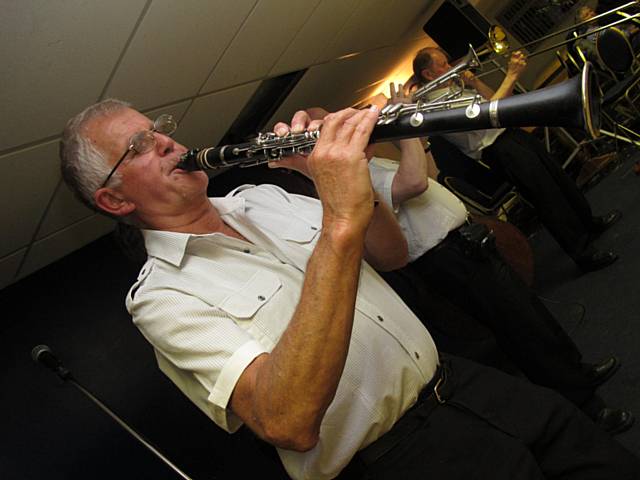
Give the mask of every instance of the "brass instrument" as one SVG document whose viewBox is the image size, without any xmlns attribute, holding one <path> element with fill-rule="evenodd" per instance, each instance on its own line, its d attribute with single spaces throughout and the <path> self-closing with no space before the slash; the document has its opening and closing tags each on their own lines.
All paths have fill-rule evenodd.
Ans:
<svg viewBox="0 0 640 480">
<path fill-rule="evenodd" d="M 599 121 L 600 95 L 595 75 L 588 62 L 580 75 L 555 85 L 531 92 L 488 102 L 474 103 L 472 108 L 453 108 L 458 102 L 444 101 L 427 103 L 419 99 L 416 103 L 388 105 L 381 110 L 378 121 L 370 138 L 370 143 L 384 142 L 398 139 L 419 137 L 436 134 L 492 128 L 535 126 L 554 126 L 582 128 L 595 138 L 599 132 Z M 320 135 L 320 130 L 278 137 L 275 133 L 263 133 L 245 143 L 191 150 L 182 156 L 178 168 L 191 171 L 198 170 L 214 170 L 235 166 L 245 167 L 278 160 L 287 156 L 310 153 Z"/>
<path fill-rule="evenodd" d="M 469 44 L 469 50 L 463 60 L 447 72 L 435 79 L 420 87 L 412 93 L 412 100 L 417 101 L 424 101 L 428 98 L 428 94 L 438 89 L 445 87 L 449 87 L 449 91 L 443 95 L 432 100 L 433 102 L 440 101 L 450 101 L 460 96 L 464 88 L 464 82 L 462 78 L 462 72 L 475 68 L 480 66 L 480 60 L 473 47 Z"/>
<path fill-rule="evenodd" d="M 623 23 L 636 22 L 640 21 L 640 13 L 630 14 L 622 11 L 633 6 L 639 7 L 640 3 L 636 0 L 625 4 L 595 16 L 589 19 L 559 30 L 551 33 L 515 48 L 509 48 L 509 42 L 501 26 L 495 25 L 491 26 L 488 33 L 489 43 L 490 47 L 480 52 L 478 56 L 493 52 L 501 56 L 505 56 L 512 53 L 517 50 L 521 50 L 544 41 L 560 34 L 575 30 L 582 26 L 593 23 L 612 14 L 617 14 L 622 17 L 605 25 L 590 30 L 580 35 L 575 35 L 570 38 L 554 44 L 541 50 L 536 51 L 528 56 L 530 58 L 560 47 L 574 41 L 600 32 Z M 484 73 L 487 74 L 499 69 L 497 69 Z"/>
</svg>

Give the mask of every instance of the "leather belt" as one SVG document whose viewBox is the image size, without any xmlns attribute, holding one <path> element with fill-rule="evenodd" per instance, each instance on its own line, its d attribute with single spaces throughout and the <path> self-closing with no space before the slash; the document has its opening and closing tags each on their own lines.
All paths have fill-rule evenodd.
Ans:
<svg viewBox="0 0 640 480">
<path fill-rule="evenodd" d="M 407 410 L 388 432 L 368 446 L 358 452 L 356 457 L 365 467 L 371 465 L 397 445 L 412 432 L 423 424 L 424 419 L 439 405 L 446 403 L 453 390 L 453 383 L 451 378 L 451 372 L 448 362 L 444 359 L 431 380 L 425 386 L 420 393 L 415 404 Z"/>
</svg>

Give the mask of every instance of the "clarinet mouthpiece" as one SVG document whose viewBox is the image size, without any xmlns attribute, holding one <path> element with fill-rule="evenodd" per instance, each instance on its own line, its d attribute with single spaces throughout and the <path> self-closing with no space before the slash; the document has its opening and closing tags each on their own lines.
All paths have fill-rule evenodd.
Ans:
<svg viewBox="0 0 640 480">
<path fill-rule="evenodd" d="M 177 168 L 188 171 L 193 171 L 200 170 L 196 160 L 199 149 L 191 149 L 180 157 L 180 160 L 177 165 Z"/>
</svg>

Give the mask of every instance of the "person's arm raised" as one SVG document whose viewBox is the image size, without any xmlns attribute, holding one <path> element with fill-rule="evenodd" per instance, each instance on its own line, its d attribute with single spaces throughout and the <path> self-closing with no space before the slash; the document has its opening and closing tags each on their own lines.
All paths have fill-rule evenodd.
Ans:
<svg viewBox="0 0 640 480">
<path fill-rule="evenodd" d="M 238 380 L 231 399 L 231 408 L 257 435 L 276 446 L 301 451 L 312 449 L 318 441 L 320 424 L 335 394 L 346 360 L 354 316 L 354 310 L 366 232 L 373 213 L 373 197 L 364 149 L 377 118 L 377 112 L 372 110 L 361 111 L 349 109 L 325 117 L 321 136 L 307 162 L 309 173 L 313 176 L 323 207 L 323 229 L 308 263 L 300 299 L 292 319 L 271 353 L 259 356 L 248 366 Z"/>
<path fill-rule="evenodd" d="M 475 89 L 484 99 L 491 100 L 498 100 L 512 95 L 515 86 L 520 76 L 526 67 L 526 55 L 520 51 L 516 51 L 512 53 L 509 61 L 504 79 L 496 91 L 494 91 L 487 85 L 469 71 L 463 72 L 463 79 L 467 85 Z"/>
</svg>

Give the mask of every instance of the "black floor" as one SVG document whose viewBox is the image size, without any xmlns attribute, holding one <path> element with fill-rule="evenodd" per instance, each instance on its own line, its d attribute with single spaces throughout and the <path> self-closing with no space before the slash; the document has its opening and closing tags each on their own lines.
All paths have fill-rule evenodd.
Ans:
<svg viewBox="0 0 640 480">
<path fill-rule="evenodd" d="M 282 473 L 246 432 L 228 437 L 183 397 L 156 368 L 152 350 L 131 324 L 122 299 L 138 270 L 123 257 L 111 236 L 107 236 L 20 282 L 0 291 L 3 316 L 0 341 L 5 365 L 1 372 L 0 406 L 2 410 L 0 461 L 0 479 L 168 479 L 179 478 L 70 384 L 66 384 L 30 359 L 31 347 L 46 343 L 56 352 L 79 381 L 140 432 L 194 479 L 235 478 L 281 478 Z M 625 214 L 621 222 L 603 235 L 598 243 L 619 253 L 620 261 L 605 270 L 581 276 L 544 230 L 531 237 L 536 259 L 536 287 L 588 357 L 597 360 L 614 353 L 622 359 L 623 367 L 600 391 L 611 404 L 628 408 L 640 415 L 640 359 L 636 353 L 640 344 L 639 240 L 640 234 L 640 178 L 631 171 L 635 158 L 628 156 L 587 194 L 597 214 L 615 207 Z M 640 425 L 616 438 L 631 450 L 640 454 Z"/>
<path fill-rule="evenodd" d="M 595 242 L 603 249 L 615 251 L 620 257 L 618 261 L 606 269 L 582 276 L 545 230 L 540 230 L 530 238 L 536 257 L 536 290 L 547 299 L 545 303 L 557 316 L 582 350 L 587 360 L 597 361 L 615 353 L 622 361 L 622 369 L 600 389 L 601 396 L 610 404 L 632 410 L 638 416 L 638 424 L 628 432 L 617 436 L 618 440 L 633 452 L 640 454 L 640 330 L 640 177 L 633 172 L 634 161 L 640 160 L 640 151 L 625 149 L 618 164 L 598 183 L 586 193 L 595 214 L 603 214 L 613 208 L 619 209 L 623 214 L 623 218 Z"/>
</svg>

